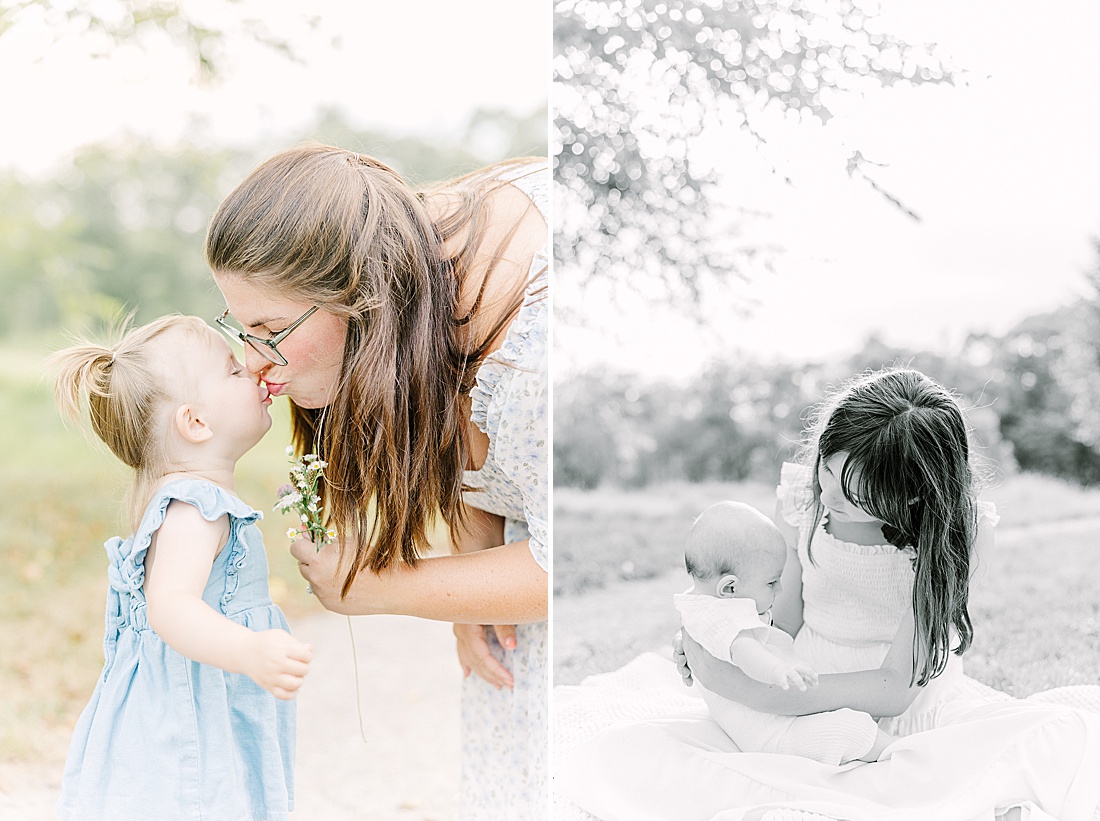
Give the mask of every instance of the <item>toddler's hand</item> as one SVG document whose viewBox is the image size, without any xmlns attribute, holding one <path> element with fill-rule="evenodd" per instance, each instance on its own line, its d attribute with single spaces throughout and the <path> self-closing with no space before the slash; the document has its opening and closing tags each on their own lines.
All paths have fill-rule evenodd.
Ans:
<svg viewBox="0 0 1100 821">
<path fill-rule="evenodd" d="M 772 682 L 785 690 L 789 689 L 792 685 L 803 691 L 810 687 L 816 687 L 818 683 L 818 674 L 813 668 L 802 662 L 795 663 L 782 663 L 775 668 L 772 675 Z"/>
<path fill-rule="evenodd" d="M 286 700 L 294 698 L 303 683 L 312 655 L 312 646 L 302 643 L 284 630 L 274 629 L 254 633 L 248 649 L 248 658 L 245 665 L 245 673 L 258 684 L 278 698 Z"/>
</svg>

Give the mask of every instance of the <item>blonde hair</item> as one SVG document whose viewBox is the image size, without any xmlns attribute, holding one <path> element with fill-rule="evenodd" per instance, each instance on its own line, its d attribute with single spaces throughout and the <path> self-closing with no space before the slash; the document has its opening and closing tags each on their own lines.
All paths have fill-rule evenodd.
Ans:
<svg viewBox="0 0 1100 821">
<path fill-rule="evenodd" d="M 55 387 L 55 399 L 62 417 L 69 422 L 92 432 L 125 464 L 134 470 L 127 506 L 129 522 L 136 529 L 157 481 L 167 471 L 164 449 L 166 429 L 158 413 L 172 397 L 164 387 L 175 383 L 164 378 L 163 370 L 153 362 L 150 345 L 167 331 L 176 329 L 195 334 L 206 333 L 210 327 L 197 316 L 168 315 L 126 332 L 125 323 L 110 335 L 121 337 L 115 342 L 104 344 L 84 339 L 75 339 L 75 344 L 52 354 L 46 362 L 58 371 Z"/>
<path fill-rule="evenodd" d="M 455 540 L 464 521 L 463 480 L 469 448 L 461 398 L 470 392 L 479 365 L 523 301 L 526 282 L 511 292 L 497 322 L 471 341 L 469 319 L 480 308 L 486 283 L 519 222 L 488 258 L 486 272 L 468 315 L 457 317 L 460 284 L 478 256 L 478 267 L 486 260 L 480 245 L 485 233 L 486 201 L 503 170 L 531 160 L 501 164 L 448 183 L 434 191 L 454 196 L 458 204 L 436 222 L 417 193 L 393 170 L 371 157 L 325 145 L 309 145 L 280 152 L 260 165 L 223 201 L 211 220 L 206 239 L 207 262 L 216 274 L 237 277 L 268 293 L 292 296 L 348 321 L 340 378 L 328 408 L 308 409 L 291 404 L 293 439 L 298 454 L 315 450 L 329 463 L 324 494 L 329 523 L 349 540 L 356 554 L 341 588 L 344 596 L 360 570 L 382 571 L 398 560 L 413 564 L 427 544 L 428 528 L 439 514 Z M 447 254 L 445 244 L 455 236 L 464 239 L 455 254 Z"/>
</svg>

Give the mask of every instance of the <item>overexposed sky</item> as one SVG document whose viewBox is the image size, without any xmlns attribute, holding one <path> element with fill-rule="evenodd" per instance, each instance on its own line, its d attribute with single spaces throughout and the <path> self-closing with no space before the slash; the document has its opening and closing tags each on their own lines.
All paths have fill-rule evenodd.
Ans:
<svg viewBox="0 0 1100 821">
<path fill-rule="evenodd" d="M 197 82 L 188 55 L 172 47 L 165 36 L 153 36 L 151 50 L 129 45 L 94 58 L 95 43 L 85 38 L 53 39 L 33 11 L 0 42 L 0 117 L 0 167 L 15 167 L 33 173 L 46 172 L 80 145 L 130 131 L 168 141 L 196 131 L 195 117 L 210 140 L 247 144 L 258 136 L 308 124 L 319 106 L 343 107 L 355 125 L 429 134 L 460 127 L 475 107 L 500 107 L 525 115 L 547 100 L 551 38 L 549 3 L 488 0 L 467 4 L 435 0 L 378 3 L 341 0 L 241 0 L 236 4 L 211 0 L 184 0 L 184 5 L 220 28 L 239 31 L 238 20 L 261 19 L 274 36 L 291 41 L 302 61 L 291 62 L 244 38 L 232 39 L 223 82 L 206 87 Z M 315 30 L 304 23 L 310 17 L 320 18 Z M 110 11 L 116 4 L 104 0 L 102 7 Z"/>
<path fill-rule="evenodd" d="M 767 359 L 815 359 L 853 352 L 870 332 L 878 332 L 889 344 L 948 351 L 974 329 L 1001 333 L 1030 313 L 1060 305 L 1087 292 L 1081 271 L 1098 263 L 1089 238 L 1100 237 L 1100 120 L 1088 109 L 1100 81 L 1093 40 L 1100 29 L 1100 4 L 1083 0 L 1049 3 L 1023 14 L 1018 6 L 985 0 L 964 3 L 881 0 L 883 28 L 911 41 L 934 41 L 967 74 L 953 87 L 896 87 L 842 101 L 831 123 L 769 129 L 766 155 L 734 129 L 715 129 L 702 137 L 693 155 L 722 174 L 725 200 L 770 212 L 771 220 L 754 223 L 749 239 L 784 247 L 774 272 L 755 272 L 750 285 L 713 290 L 700 308 L 699 322 L 629 297 L 618 312 L 601 300 L 588 300 L 599 311 L 585 328 L 557 326 L 558 375 L 603 362 L 661 377 L 689 374 L 714 356 L 736 356 L 746 351 Z M 877 180 L 922 217 L 916 223 L 888 204 L 863 181 L 845 174 L 845 159 L 856 149 L 885 167 L 871 169 Z M 783 186 L 769 170 L 774 162 L 794 180 Z"/>
</svg>

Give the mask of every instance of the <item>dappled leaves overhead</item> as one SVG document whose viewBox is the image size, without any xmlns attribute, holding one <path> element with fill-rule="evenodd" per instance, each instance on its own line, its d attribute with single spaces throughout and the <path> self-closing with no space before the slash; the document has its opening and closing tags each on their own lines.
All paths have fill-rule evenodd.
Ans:
<svg viewBox="0 0 1100 821">
<path fill-rule="evenodd" d="M 607 275 L 623 281 L 644 273 L 695 296 L 704 274 L 730 275 L 761 250 L 752 243 L 731 243 L 727 228 L 713 218 L 708 198 L 715 179 L 691 167 L 688 144 L 718 112 L 763 142 L 759 121 L 764 112 L 777 109 L 787 116 L 830 119 L 829 93 L 860 88 L 860 84 L 933 83 L 951 79 L 951 69 L 929 48 L 912 45 L 879 29 L 871 11 L 849 0 L 812 2 L 764 0 L 563 0 L 555 5 L 555 103 L 554 151 L 558 224 L 555 257 L 564 269 L 576 268 L 585 276 Z"/>
</svg>

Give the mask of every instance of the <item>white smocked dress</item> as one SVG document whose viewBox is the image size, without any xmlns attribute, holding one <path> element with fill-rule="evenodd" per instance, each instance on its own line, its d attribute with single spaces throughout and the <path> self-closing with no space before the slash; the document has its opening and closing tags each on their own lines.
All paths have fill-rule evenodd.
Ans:
<svg viewBox="0 0 1100 821">
<path fill-rule="evenodd" d="M 835 818 L 850 821 L 992 821 L 1010 807 L 1024 807 L 1027 821 L 1090 821 L 1100 801 L 1100 714 L 1032 701 L 1007 699 L 963 676 L 962 658 L 952 655 L 945 672 L 930 682 L 903 715 L 879 721 L 883 730 L 905 736 L 891 746 L 887 761 L 829 766 L 805 758 L 739 752 L 711 720 L 684 708 L 669 717 L 611 725 L 574 747 L 559 775 L 561 790 L 571 801 L 603 819 L 731 821 L 765 818 Z M 803 571 L 804 625 L 795 639 L 795 652 L 823 673 L 872 669 L 880 666 L 910 600 L 914 576 L 908 552 L 890 545 L 862 546 L 835 539 L 820 524 L 813 538 L 814 564 L 805 555 L 810 523 L 808 469 L 786 465 L 777 491 L 784 517 L 800 531 L 799 556 Z M 671 671 L 648 691 L 650 699 L 685 702 L 677 676 Z M 991 506 L 982 506 L 979 515 L 996 520 Z"/>
<path fill-rule="evenodd" d="M 524 303 L 510 326 L 501 347 L 479 367 L 471 394 L 472 420 L 489 437 L 489 449 L 482 468 L 464 474 L 467 485 L 479 491 L 464 494 L 466 504 L 505 517 L 505 543 L 529 539 L 532 555 L 542 570 L 548 570 L 548 404 L 547 359 L 548 315 L 548 260 L 545 246 L 533 258 Z M 497 690 L 474 674 L 464 680 L 462 696 L 462 766 L 460 818 L 517 821 L 545 818 L 547 809 L 547 758 L 548 636 L 547 621 L 517 625 L 515 650 L 504 650 L 491 630 L 486 631 L 492 653 L 513 674 L 514 688 Z M 509 170 L 504 177 L 528 196 L 548 222 L 549 169 L 544 162 Z"/>
</svg>

